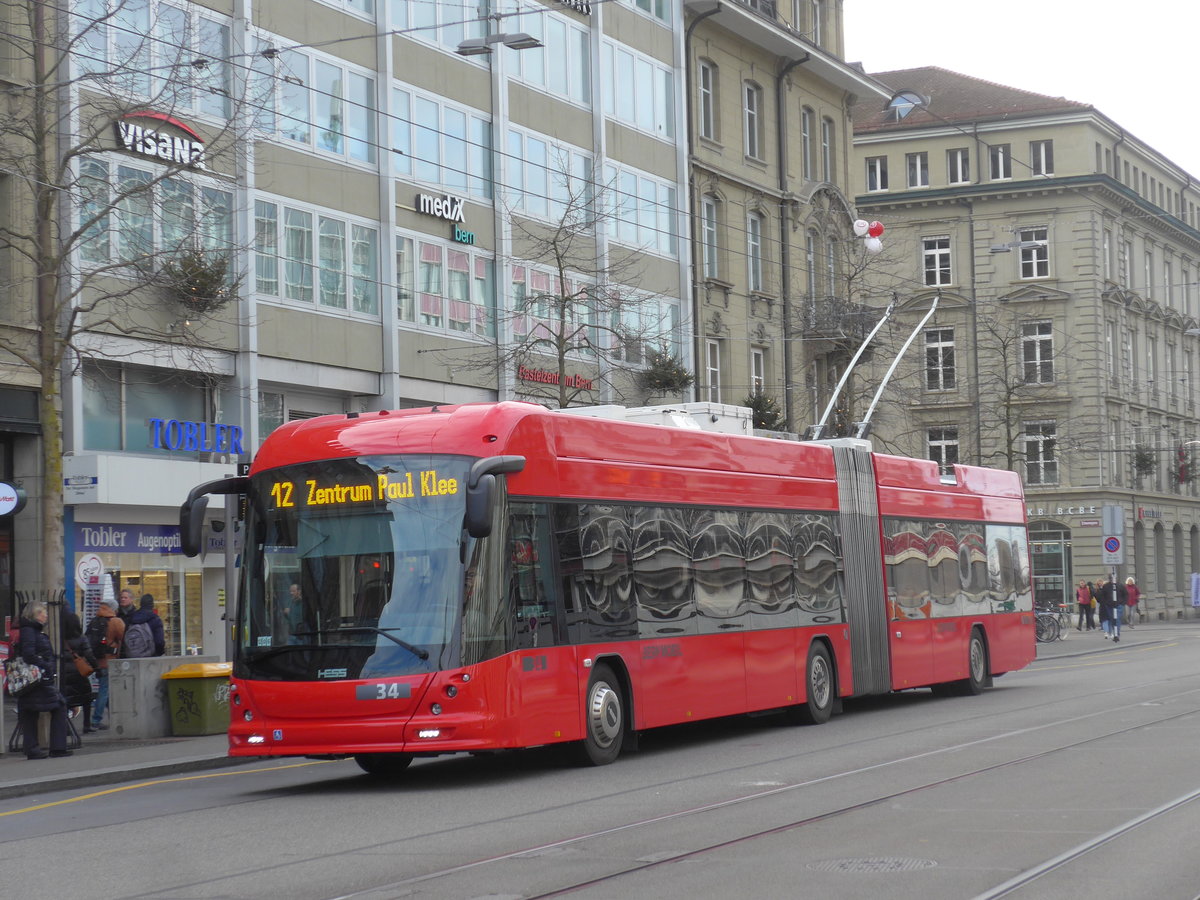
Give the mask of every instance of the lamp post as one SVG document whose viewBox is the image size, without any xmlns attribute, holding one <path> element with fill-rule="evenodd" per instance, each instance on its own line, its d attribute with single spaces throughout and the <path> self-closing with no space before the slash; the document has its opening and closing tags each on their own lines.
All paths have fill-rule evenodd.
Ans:
<svg viewBox="0 0 1200 900">
<path fill-rule="evenodd" d="M 504 53 L 493 54 L 493 47 L 500 46 L 515 50 L 526 50 L 544 47 L 540 40 L 525 32 L 502 32 L 498 30 L 503 14 L 496 13 L 486 17 L 488 34 L 460 41 L 454 52 L 462 56 L 488 55 L 492 113 L 491 170 L 495 245 L 494 249 L 493 308 L 496 312 L 495 332 L 497 363 L 501 360 L 502 348 L 507 346 L 509 338 L 508 320 L 502 313 L 504 306 L 505 285 L 510 284 L 508 261 L 510 254 L 510 233 L 503 206 L 498 195 L 508 183 L 506 156 L 501 150 L 507 129 L 508 107 L 503 65 Z M 515 392 L 514 375 L 504 367 L 497 366 L 497 399 L 509 399 Z"/>
</svg>

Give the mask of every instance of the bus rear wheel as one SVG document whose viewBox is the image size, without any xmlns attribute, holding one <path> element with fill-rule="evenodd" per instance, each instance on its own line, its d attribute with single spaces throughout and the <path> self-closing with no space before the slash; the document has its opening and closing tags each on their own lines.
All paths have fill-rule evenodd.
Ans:
<svg viewBox="0 0 1200 900">
<path fill-rule="evenodd" d="M 594 667 L 588 686 L 585 701 L 585 736 L 579 748 L 578 758 L 582 764 L 597 766 L 613 763 L 619 755 L 624 741 L 625 721 L 624 704 L 620 686 L 611 667 L 601 664 Z"/>
<path fill-rule="evenodd" d="M 380 778 L 395 778 L 400 776 L 412 762 L 413 755 L 404 753 L 373 753 L 369 754 L 361 754 L 354 756 L 355 761 L 360 768 L 369 775 Z"/>
<path fill-rule="evenodd" d="M 821 643 L 814 643 L 810 648 L 806 662 L 805 679 L 806 699 L 804 703 L 789 709 L 787 715 L 788 721 L 794 724 L 821 724 L 830 720 L 835 700 L 835 681 L 830 657 L 826 648 Z"/>
</svg>

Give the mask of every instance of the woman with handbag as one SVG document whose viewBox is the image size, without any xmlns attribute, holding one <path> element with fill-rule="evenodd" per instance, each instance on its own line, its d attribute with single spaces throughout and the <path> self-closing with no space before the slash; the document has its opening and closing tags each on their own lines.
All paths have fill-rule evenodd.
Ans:
<svg viewBox="0 0 1200 900">
<path fill-rule="evenodd" d="M 91 732 L 92 705 L 94 694 L 89 676 L 95 670 L 97 662 L 89 642 L 84 635 L 80 618 L 64 605 L 61 617 L 61 633 L 65 650 L 62 677 L 62 692 L 73 718 L 82 707 L 85 733 Z"/>
<path fill-rule="evenodd" d="M 23 747 L 28 760 L 70 756 L 73 752 L 67 749 L 67 703 L 55 685 L 57 661 L 49 636 L 43 632 L 49 615 L 47 605 L 35 599 L 27 604 L 22 612 L 18 653 L 26 662 L 40 668 L 43 674 L 40 684 L 18 695 L 17 702 L 18 717 L 23 735 Z M 49 753 L 38 746 L 38 719 L 41 712 L 51 713 Z"/>
</svg>

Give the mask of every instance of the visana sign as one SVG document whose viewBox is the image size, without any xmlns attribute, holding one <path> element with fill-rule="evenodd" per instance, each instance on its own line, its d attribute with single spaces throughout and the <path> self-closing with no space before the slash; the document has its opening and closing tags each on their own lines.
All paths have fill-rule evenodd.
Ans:
<svg viewBox="0 0 1200 900">
<path fill-rule="evenodd" d="M 144 111 L 126 115 L 114 123 L 117 140 L 127 151 L 173 164 L 199 169 L 205 169 L 205 144 L 198 134 L 186 125 L 173 117 L 160 113 Z M 141 118 L 164 123 L 183 132 L 185 136 L 176 136 L 133 122 Z"/>
<path fill-rule="evenodd" d="M 465 223 L 465 214 L 464 209 L 465 199 L 454 197 L 448 194 L 441 197 L 436 197 L 425 194 L 419 194 L 417 198 L 417 211 L 423 214 L 434 216 L 453 222 Z"/>
</svg>

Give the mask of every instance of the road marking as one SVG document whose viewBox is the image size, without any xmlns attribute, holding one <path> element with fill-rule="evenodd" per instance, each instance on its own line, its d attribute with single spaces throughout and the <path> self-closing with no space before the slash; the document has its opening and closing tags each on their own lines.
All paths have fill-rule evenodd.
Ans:
<svg viewBox="0 0 1200 900">
<path fill-rule="evenodd" d="M 75 803 L 125 791 L 193 780 L 250 774 L 259 774 L 293 768 L 324 764 L 335 760 L 316 760 L 284 765 L 236 771 L 226 771 L 197 775 L 183 776 L 129 784 L 61 800 L 6 812 L 0 812 L 0 817 L 32 812 L 67 804 Z"/>
</svg>

